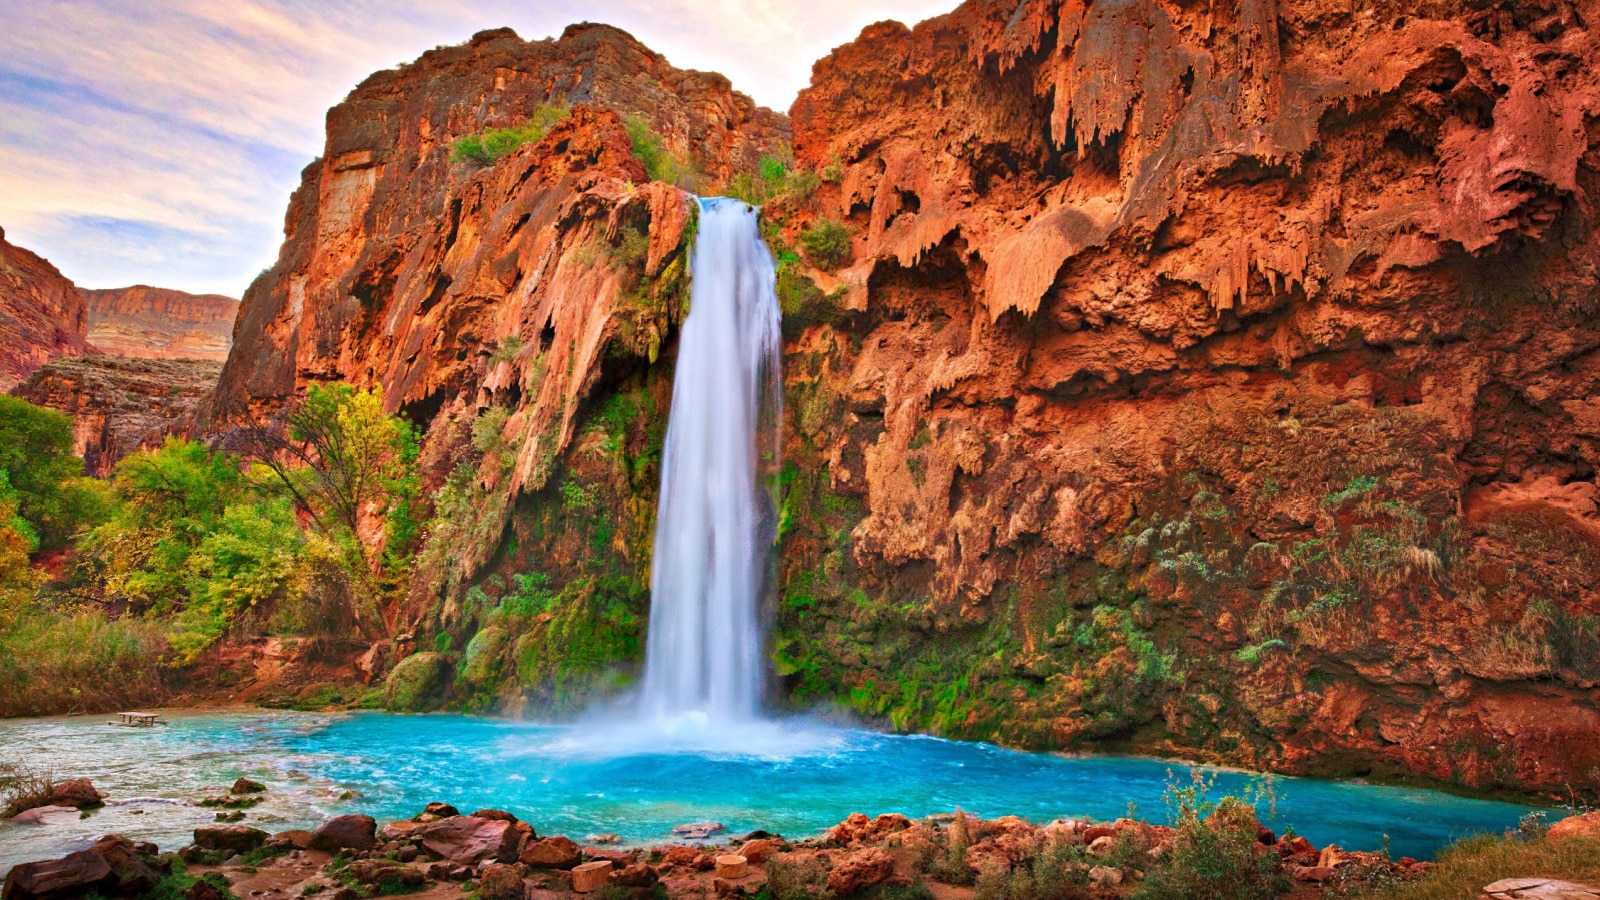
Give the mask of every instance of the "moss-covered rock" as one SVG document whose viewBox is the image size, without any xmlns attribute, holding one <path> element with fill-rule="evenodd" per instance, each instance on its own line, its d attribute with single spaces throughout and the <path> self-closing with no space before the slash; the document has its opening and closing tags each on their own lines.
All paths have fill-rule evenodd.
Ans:
<svg viewBox="0 0 1600 900">
<path fill-rule="evenodd" d="M 451 665 L 443 653 L 425 652 L 413 655 L 400 662 L 389 675 L 384 686 L 383 707 L 391 711 L 416 711 L 430 706 L 442 696 L 450 681 Z"/>
<path fill-rule="evenodd" d="M 501 667 L 501 654 L 508 641 L 508 633 L 506 629 L 497 625 L 489 625 L 475 635 L 466 648 L 462 669 L 462 678 L 468 684 L 474 686 L 488 685 L 497 680 Z"/>
</svg>

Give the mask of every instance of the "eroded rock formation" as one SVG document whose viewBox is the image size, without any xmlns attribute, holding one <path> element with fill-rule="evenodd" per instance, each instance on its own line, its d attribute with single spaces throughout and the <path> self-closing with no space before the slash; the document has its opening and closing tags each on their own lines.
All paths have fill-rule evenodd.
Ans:
<svg viewBox="0 0 1600 900">
<path fill-rule="evenodd" d="M 117 462 L 141 448 L 157 448 L 169 436 L 183 436 L 190 428 L 198 405 L 213 392 L 221 370 L 220 363 L 201 360 L 156 360 L 100 355 L 60 357 L 44 365 L 10 392 L 34 404 L 60 411 L 74 417 L 74 454 L 84 457 L 86 475 L 108 477 Z"/>
<path fill-rule="evenodd" d="M 82 291 L 88 314 L 88 340 L 99 352 L 129 357 L 155 359 L 204 359 L 220 363 L 226 360 L 231 343 L 233 325 L 238 306 L 238 300 L 220 295 L 196 295 L 174 290 L 137 285 L 128 288 Z"/>
<path fill-rule="evenodd" d="M 0 228 L 0 390 L 8 390 L 45 362 L 59 355 L 79 355 L 90 351 L 86 339 L 87 323 L 84 303 L 76 287 L 46 260 L 27 250 L 10 244 Z"/>
</svg>

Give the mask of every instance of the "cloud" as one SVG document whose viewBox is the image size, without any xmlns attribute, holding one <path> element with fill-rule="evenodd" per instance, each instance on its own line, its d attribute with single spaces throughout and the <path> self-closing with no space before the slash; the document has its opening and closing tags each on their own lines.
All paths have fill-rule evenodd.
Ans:
<svg viewBox="0 0 1600 900">
<path fill-rule="evenodd" d="M 237 296 L 277 254 L 286 202 L 302 167 L 322 151 L 324 113 L 372 71 L 393 67 L 437 45 L 460 43 L 484 28 L 511 26 L 528 40 L 557 35 L 572 21 L 601 21 L 629 31 L 680 67 L 720 71 L 762 104 L 785 110 L 808 80 L 812 62 L 881 18 L 914 21 L 949 10 L 957 0 L 877 0 L 871 6 L 843 0 L 262 0 L 0 0 L 0 166 L 0 222 L 10 241 L 45 255 L 82 286 L 107 287 L 137 282 Z"/>
</svg>

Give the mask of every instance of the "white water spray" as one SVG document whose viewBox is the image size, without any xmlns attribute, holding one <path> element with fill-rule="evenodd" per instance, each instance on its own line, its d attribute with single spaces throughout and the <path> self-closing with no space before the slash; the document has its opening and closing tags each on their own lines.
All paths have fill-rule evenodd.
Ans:
<svg viewBox="0 0 1600 900">
<path fill-rule="evenodd" d="M 760 234 L 757 210 L 739 200 L 700 199 L 698 232 L 692 258 L 690 312 L 682 329 L 665 444 L 654 549 L 651 607 L 643 698 L 646 713 L 662 720 L 689 719 L 718 724 L 745 722 L 757 717 L 763 680 L 759 606 L 768 578 L 776 528 L 775 497 L 781 398 L 781 335 L 773 259 Z"/>
</svg>

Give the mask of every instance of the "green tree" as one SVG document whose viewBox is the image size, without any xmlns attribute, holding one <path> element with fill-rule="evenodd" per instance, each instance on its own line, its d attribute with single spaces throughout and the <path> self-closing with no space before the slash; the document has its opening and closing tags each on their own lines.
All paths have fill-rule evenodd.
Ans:
<svg viewBox="0 0 1600 900">
<path fill-rule="evenodd" d="M 81 523 L 102 513 L 101 494 L 82 482 L 83 460 L 73 454 L 73 419 L 61 413 L 33 405 L 19 398 L 0 394 L 0 472 L 4 473 L 15 499 L 17 512 L 36 536 L 39 550 L 65 546 Z"/>
<path fill-rule="evenodd" d="M 408 559 L 417 535 L 415 504 L 421 489 L 416 465 L 420 446 L 416 431 L 403 417 L 385 413 L 382 387 L 359 391 L 345 383 L 311 387 L 303 401 L 285 412 L 283 433 L 262 430 L 255 454 L 327 536 L 349 548 L 358 558 L 363 577 L 377 569 L 377 536 L 362 526 L 376 516 L 386 545 L 396 539 L 407 546 L 384 546 L 390 560 Z"/>
</svg>

